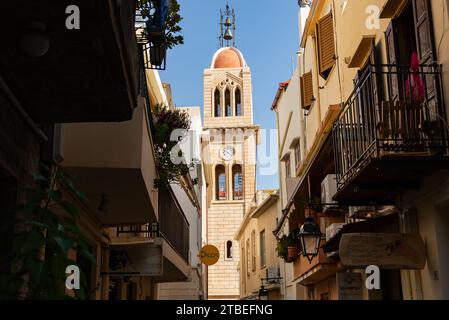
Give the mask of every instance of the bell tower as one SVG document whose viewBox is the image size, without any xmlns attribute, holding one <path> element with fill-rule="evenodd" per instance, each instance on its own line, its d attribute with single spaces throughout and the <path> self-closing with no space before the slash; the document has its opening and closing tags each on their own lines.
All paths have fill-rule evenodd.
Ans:
<svg viewBox="0 0 449 320">
<path fill-rule="evenodd" d="M 209 155 L 203 161 L 206 173 L 207 197 L 207 243 L 216 246 L 220 252 L 220 260 L 216 265 L 208 267 L 208 295 L 210 299 L 239 299 L 241 282 L 240 275 L 240 255 L 245 252 L 245 246 L 234 239 L 245 214 L 254 198 L 256 187 L 256 151 L 259 129 L 253 122 L 253 108 L 251 71 L 243 55 L 235 46 L 235 12 L 227 6 L 225 10 L 220 12 L 220 47 L 213 57 L 210 67 L 204 70 L 204 117 L 203 154 Z"/>
</svg>

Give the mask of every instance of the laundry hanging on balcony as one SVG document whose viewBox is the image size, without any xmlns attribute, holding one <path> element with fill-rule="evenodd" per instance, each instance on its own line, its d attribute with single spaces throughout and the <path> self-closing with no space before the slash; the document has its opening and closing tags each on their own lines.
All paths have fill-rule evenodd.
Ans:
<svg viewBox="0 0 449 320">
<path fill-rule="evenodd" d="M 416 103 L 422 103 L 425 98 L 425 86 L 423 80 L 419 74 L 420 63 L 417 52 L 413 52 L 411 60 L 410 69 L 411 72 L 406 82 L 406 96 L 409 101 Z"/>
</svg>

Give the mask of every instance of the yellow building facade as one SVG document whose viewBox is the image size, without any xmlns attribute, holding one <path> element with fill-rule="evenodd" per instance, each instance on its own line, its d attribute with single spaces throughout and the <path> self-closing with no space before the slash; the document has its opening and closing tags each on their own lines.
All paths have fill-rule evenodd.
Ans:
<svg viewBox="0 0 449 320">
<path fill-rule="evenodd" d="M 280 276 L 279 259 L 275 250 L 276 246 L 276 239 L 272 232 L 276 225 L 276 220 L 279 207 L 279 198 L 278 191 L 268 190 L 259 190 L 255 199 L 245 216 L 236 234 L 235 238 L 240 244 L 240 260 L 239 264 L 240 278 L 240 299 L 259 299 L 259 291 L 262 285 L 268 290 L 268 300 L 281 300 L 281 286 L 282 280 Z"/>
<path fill-rule="evenodd" d="M 447 242 L 449 231 L 447 216 L 442 212 L 447 211 L 449 174 L 447 170 L 448 148 L 447 104 L 444 99 L 449 89 L 448 75 L 445 68 L 448 62 L 449 39 L 444 31 L 449 19 L 448 1 L 406 0 L 366 0 L 316 0 L 306 9 L 311 11 L 303 27 L 296 75 L 279 90 L 274 108 L 277 114 L 280 133 L 280 169 L 285 181 L 281 183 L 282 212 L 276 233 L 288 233 L 310 215 L 314 217 L 324 234 L 320 254 L 311 262 L 300 257 L 284 271 L 291 276 L 289 297 L 300 299 L 345 299 L 337 280 L 342 273 L 359 274 L 364 284 L 366 265 L 356 266 L 345 260 L 346 249 L 339 240 L 355 233 L 411 235 L 418 245 L 412 247 L 421 264 L 417 266 L 407 263 L 386 267 L 388 260 L 384 257 L 377 256 L 375 261 L 381 269 L 381 290 L 368 290 L 362 284 L 358 297 L 364 299 L 448 299 L 448 267 Z M 296 107 L 287 111 L 286 100 L 296 101 Z M 290 88 L 299 88 L 300 94 L 296 97 L 291 93 Z M 323 192 L 323 188 L 333 190 L 330 195 Z"/>
</svg>

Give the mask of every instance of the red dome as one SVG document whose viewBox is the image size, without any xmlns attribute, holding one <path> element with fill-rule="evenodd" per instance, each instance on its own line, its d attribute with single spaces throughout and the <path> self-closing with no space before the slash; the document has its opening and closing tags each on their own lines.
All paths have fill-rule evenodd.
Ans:
<svg viewBox="0 0 449 320">
<path fill-rule="evenodd" d="M 214 62 L 214 67 L 215 69 L 228 68 L 242 68 L 243 64 L 239 54 L 234 50 L 227 48 L 219 53 L 216 58 Z"/>
</svg>

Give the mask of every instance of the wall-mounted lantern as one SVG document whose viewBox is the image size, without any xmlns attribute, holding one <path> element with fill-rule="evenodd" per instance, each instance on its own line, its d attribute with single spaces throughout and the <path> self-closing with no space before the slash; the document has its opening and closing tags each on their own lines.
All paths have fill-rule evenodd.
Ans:
<svg viewBox="0 0 449 320">
<path fill-rule="evenodd" d="M 307 217 L 304 224 L 302 226 L 298 235 L 301 243 L 303 256 L 309 260 L 310 264 L 314 258 L 319 255 L 320 243 L 322 235 L 319 225 L 315 223 L 314 217 Z"/>
</svg>

